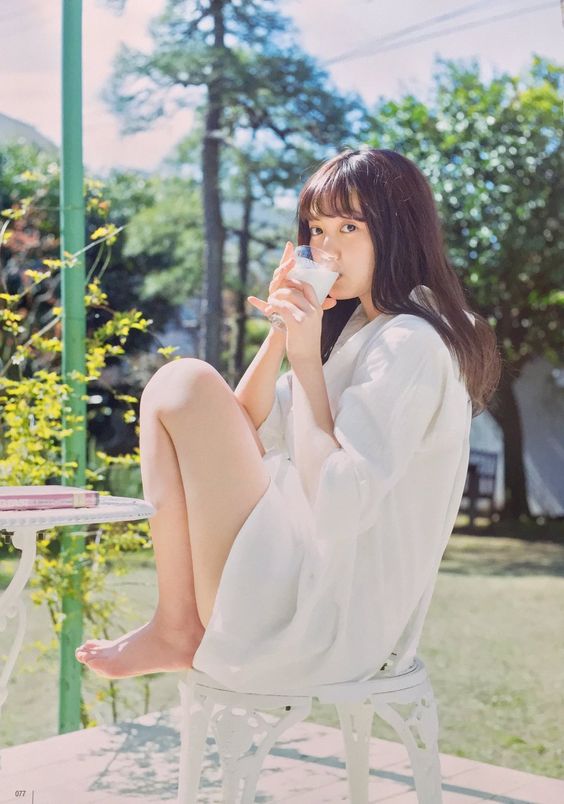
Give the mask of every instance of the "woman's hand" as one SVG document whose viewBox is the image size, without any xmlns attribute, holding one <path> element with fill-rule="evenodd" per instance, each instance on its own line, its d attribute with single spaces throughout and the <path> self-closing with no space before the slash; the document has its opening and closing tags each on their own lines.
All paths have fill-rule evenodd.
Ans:
<svg viewBox="0 0 564 804">
<path fill-rule="evenodd" d="M 269 294 L 267 302 L 252 296 L 247 297 L 250 304 L 256 307 L 267 317 L 276 311 L 283 319 L 286 326 L 286 350 L 289 361 L 300 359 L 307 359 L 320 356 L 321 322 L 323 310 L 336 306 L 336 301 L 328 296 L 320 306 L 313 288 L 309 283 L 291 279 L 286 276 L 295 265 L 292 243 L 287 242 L 279 267 L 274 272 L 269 287 Z"/>
<path fill-rule="evenodd" d="M 269 295 L 273 293 L 282 287 L 288 286 L 289 280 L 286 279 L 288 273 L 295 265 L 295 261 L 293 255 L 293 246 L 291 242 L 287 242 L 279 265 L 275 270 L 271 281 L 268 290 Z M 266 315 L 265 310 L 268 302 L 253 296 L 248 296 L 247 299 L 252 306 L 254 306 Z"/>
</svg>

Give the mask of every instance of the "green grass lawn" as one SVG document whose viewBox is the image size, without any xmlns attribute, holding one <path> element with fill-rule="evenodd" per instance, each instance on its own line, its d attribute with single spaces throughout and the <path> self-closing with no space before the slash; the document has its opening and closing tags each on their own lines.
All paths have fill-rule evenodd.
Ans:
<svg viewBox="0 0 564 804">
<path fill-rule="evenodd" d="M 564 777 L 564 752 L 561 744 L 562 692 L 564 684 L 564 544 L 519 541 L 507 538 L 453 535 L 445 554 L 418 652 L 427 665 L 439 707 L 441 752 L 554 777 Z M 33 643 L 51 638 L 51 627 L 46 611 L 30 605 L 25 645 L 18 661 L 0 723 L 0 745 L 13 745 L 50 736 L 57 733 L 58 657 L 55 647 L 42 656 Z M 149 711 L 178 706 L 177 674 L 163 674 L 145 679 L 126 679 L 115 683 L 118 690 L 117 718 L 126 719 Z M 132 572 L 124 577 L 110 577 L 111 587 L 131 599 L 133 613 L 115 624 L 115 635 L 145 621 L 156 601 L 155 573 L 145 554 L 132 556 Z M 92 704 L 92 715 L 98 723 L 111 723 L 113 714 L 106 696 L 109 683 L 87 672 L 84 677 L 85 698 Z M 332 707 L 316 705 L 309 720 L 337 726 L 336 712 Z M 396 734 L 384 723 L 375 717 L 373 736 L 397 740 Z M 5 585 L 11 574 L 12 561 L 0 561 L 0 583 Z M 0 635 L 0 654 L 5 654 L 13 629 Z"/>
</svg>

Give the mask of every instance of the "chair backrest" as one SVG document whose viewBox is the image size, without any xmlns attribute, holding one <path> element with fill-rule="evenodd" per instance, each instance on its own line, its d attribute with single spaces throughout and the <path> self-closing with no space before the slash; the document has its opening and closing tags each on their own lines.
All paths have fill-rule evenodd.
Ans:
<svg viewBox="0 0 564 804">
<path fill-rule="evenodd" d="M 497 463 L 498 457 L 496 453 L 481 450 L 471 449 L 470 451 L 468 472 L 464 489 L 463 496 L 474 499 L 481 498 L 487 498 L 492 499 L 495 491 L 495 485 L 497 469 Z"/>
</svg>

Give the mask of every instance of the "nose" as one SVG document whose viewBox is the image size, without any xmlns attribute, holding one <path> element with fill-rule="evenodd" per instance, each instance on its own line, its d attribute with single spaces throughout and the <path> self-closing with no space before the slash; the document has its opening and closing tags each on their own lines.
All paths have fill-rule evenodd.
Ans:
<svg viewBox="0 0 564 804">
<path fill-rule="evenodd" d="M 336 259 L 340 259 L 340 254 L 339 250 L 335 246 L 334 242 L 330 236 L 326 235 L 321 246 L 322 250 L 326 252 L 332 256 Z"/>
</svg>

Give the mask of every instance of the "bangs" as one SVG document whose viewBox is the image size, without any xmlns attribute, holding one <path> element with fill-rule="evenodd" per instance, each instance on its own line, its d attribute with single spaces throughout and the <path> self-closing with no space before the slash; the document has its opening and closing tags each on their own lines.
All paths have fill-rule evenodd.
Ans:
<svg viewBox="0 0 564 804">
<path fill-rule="evenodd" d="M 364 215 L 360 208 L 360 203 L 355 204 L 353 196 L 358 195 L 350 176 L 346 175 L 347 171 L 342 169 L 345 165 L 341 165 L 338 169 L 315 175 L 304 187 L 300 196 L 298 208 L 298 215 L 301 220 L 306 221 L 311 218 L 326 217 L 342 217 L 364 221 Z"/>
</svg>

